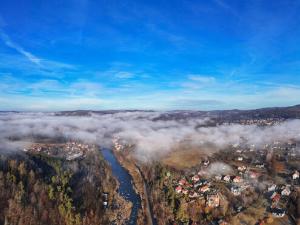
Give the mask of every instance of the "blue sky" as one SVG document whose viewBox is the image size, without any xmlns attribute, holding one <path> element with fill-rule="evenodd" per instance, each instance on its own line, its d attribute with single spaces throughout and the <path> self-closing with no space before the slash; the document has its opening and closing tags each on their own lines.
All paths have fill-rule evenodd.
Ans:
<svg viewBox="0 0 300 225">
<path fill-rule="evenodd" d="M 24 110 L 45 111 L 83 109 L 154 109 L 158 110 L 189 109 L 205 110 L 238 108 L 243 109 L 300 104 L 300 0 L 207 0 L 199 1 L 193 0 L 151 1 L 99 0 L 95 1 L 87 0 L 44 1 L 32 0 L 2 0 L 0 6 L 0 110 Z"/>
</svg>

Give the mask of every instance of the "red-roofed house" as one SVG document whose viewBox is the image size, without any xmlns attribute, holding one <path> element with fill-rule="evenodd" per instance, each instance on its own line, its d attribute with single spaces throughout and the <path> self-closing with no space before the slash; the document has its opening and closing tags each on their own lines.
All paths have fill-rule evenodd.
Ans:
<svg viewBox="0 0 300 225">
<path fill-rule="evenodd" d="M 175 190 L 177 193 L 181 193 L 183 188 L 181 186 L 177 186 L 175 189 Z"/>
</svg>

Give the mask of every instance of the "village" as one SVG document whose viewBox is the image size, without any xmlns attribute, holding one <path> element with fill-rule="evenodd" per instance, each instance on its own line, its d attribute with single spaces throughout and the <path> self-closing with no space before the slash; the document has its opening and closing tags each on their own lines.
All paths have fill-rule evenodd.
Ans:
<svg viewBox="0 0 300 225">
<path fill-rule="evenodd" d="M 73 160 L 78 159 L 84 158 L 89 151 L 92 151 L 96 149 L 96 145 L 86 144 L 81 142 L 75 141 L 69 141 L 65 143 L 57 143 L 53 144 L 47 143 L 48 144 L 42 143 L 37 143 L 33 144 L 28 148 L 24 148 L 23 150 L 24 152 L 35 153 L 45 154 L 52 157 L 57 157 L 64 158 L 69 161 Z"/>
<path fill-rule="evenodd" d="M 284 121 L 284 119 L 282 118 L 268 118 L 264 119 L 240 119 L 233 122 L 238 124 L 245 125 L 249 125 L 266 126 L 270 126 L 277 125 Z"/>
<path fill-rule="evenodd" d="M 276 141 L 270 144 L 265 144 L 262 146 L 256 146 L 253 144 L 245 144 L 246 140 L 242 140 L 245 142 L 233 144 L 225 149 L 211 156 L 204 159 L 199 159 L 199 164 L 189 169 L 182 171 L 173 171 L 171 170 L 166 173 L 164 182 L 166 186 L 172 185 L 177 199 L 184 199 L 187 203 L 192 205 L 195 201 L 199 202 L 210 211 L 216 210 L 223 207 L 224 202 L 235 202 L 232 206 L 232 214 L 238 214 L 246 210 L 258 200 L 263 203 L 259 205 L 265 213 L 267 219 L 269 217 L 278 218 L 285 218 L 290 217 L 288 208 L 291 196 L 297 196 L 300 189 L 300 153 L 298 143 L 293 140 L 283 143 Z M 219 173 L 211 174 L 209 169 L 218 163 L 229 166 L 232 170 L 228 172 L 220 168 Z M 114 150 L 121 151 L 127 147 L 123 144 L 118 137 L 113 140 Z M 225 219 L 221 219 L 215 224 L 227 224 Z M 257 220 L 258 225 L 266 224 L 264 219 Z M 249 198 L 253 199 L 249 202 Z"/>
<path fill-rule="evenodd" d="M 200 199 L 211 210 L 222 207 L 222 199 L 226 199 L 238 198 L 241 205 L 235 205 L 234 210 L 236 214 L 246 209 L 248 205 L 243 202 L 246 197 L 250 193 L 257 193 L 264 198 L 266 205 L 265 210 L 275 218 L 281 218 L 287 215 L 287 208 L 290 196 L 298 191 L 300 182 L 299 175 L 300 175 L 298 166 L 300 158 L 296 143 L 291 141 L 287 143 L 274 142 L 272 145 L 266 145 L 261 149 L 257 149 L 254 145 L 248 146 L 237 144 L 232 145 L 230 148 L 216 156 L 200 161 L 198 167 L 184 173 L 184 175 L 172 180 L 173 186 L 178 198 L 185 198 L 189 203 Z M 214 175 L 208 173 L 210 166 L 216 163 L 217 158 L 219 163 L 221 158 L 224 165 L 228 165 L 234 170 L 229 173 L 214 174 Z M 223 219 L 219 224 L 227 224 Z M 166 177 L 172 177 L 170 171 Z M 256 224 L 265 224 L 263 220 Z M 270 169 L 274 171 L 270 176 Z"/>
</svg>

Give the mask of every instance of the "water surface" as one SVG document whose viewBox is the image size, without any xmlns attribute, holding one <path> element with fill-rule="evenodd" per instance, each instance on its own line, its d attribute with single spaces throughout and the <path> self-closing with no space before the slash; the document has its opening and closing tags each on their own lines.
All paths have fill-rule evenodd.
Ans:
<svg viewBox="0 0 300 225">
<path fill-rule="evenodd" d="M 124 167 L 122 167 L 110 149 L 102 149 L 102 153 L 104 158 L 110 165 L 111 166 L 113 175 L 118 179 L 120 185 L 118 191 L 121 196 L 132 203 L 133 207 L 132 206 L 132 211 L 128 222 L 126 223 L 129 225 L 135 225 L 137 220 L 138 212 L 141 206 L 141 201 L 140 197 L 135 191 L 133 188 L 133 183 L 131 175 L 130 175 Z"/>
</svg>

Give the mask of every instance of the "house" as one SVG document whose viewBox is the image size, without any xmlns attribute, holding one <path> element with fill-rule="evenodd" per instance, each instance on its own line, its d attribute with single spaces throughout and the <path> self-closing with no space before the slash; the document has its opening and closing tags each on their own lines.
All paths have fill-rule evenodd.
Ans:
<svg viewBox="0 0 300 225">
<path fill-rule="evenodd" d="M 281 197 L 281 195 L 276 192 L 275 192 L 270 196 L 272 197 L 270 197 L 273 202 L 279 202 L 279 201 Z"/>
<path fill-rule="evenodd" d="M 259 174 L 257 172 L 251 171 L 249 173 L 250 178 L 255 179 L 259 177 Z"/>
<path fill-rule="evenodd" d="M 232 191 L 233 195 L 237 196 L 241 194 L 241 190 L 240 187 L 236 186 L 232 186 L 231 189 L 231 193 Z"/>
<path fill-rule="evenodd" d="M 264 168 L 265 167 L 264 163 L 260 163 L 262 164 L 256 164 L 256 167 L 259 168 Z"/>
<path fill-rule="evenodd" d="M 281 195 L 285 196 L 289 196 L 291 193 L 291 191 L 289 187 L 285 187 L 281 192 Z"/>
<path fill-rule="evenodd" d="M 275 184 L 271 184 L 273 185 L 269 186 L 267 190 L 270 191 L 268 192 L 275 191 L 277 187 L 277 185 Z"/>
<path fill-rule="evenodd" d="M 245 166 L 239 166 L 238 169 L 238 171 L 243 172 L 248 168 Z"/>
<path fill-rule="evenodd" d="M 236 176 L 235 178 L 234 176 L 233 182 L 236 183 L 241 183 L 242 182 L 242 178 L 240 176 Z"/>
<path fill-rule="evenodd" d="M 194 184 L 194 188 L 196 188 L 200 186 L 202 186 L 208 184 L 209 184 L 208 180 L 204 179 L 200 179 L 199 181 Z"/>
<path fill-rule="evenodd" d="M 219 207 L 220 203 L 220 199 L 219 194 L 211 194 L 213 195 L 208 195 L 206 200 L 206 204 L 208 207 L 212 207 L 214 208 Z"/>
<path fill-rule="evenodd" d="M 205 185 L 198 190 L 203 193 L 204 193 L 209 191 L 210 189 L 211 188 L 207 185 Z"/>
<path fill-rule="evenodd" d="M 192 178 L 192 180 L 194 183 L 200 180 L 200 179 L 199 175 L 194 175 Z"/>
<path fill-rule="evenodd" d="M 273 208 L 272 210 L 271 208 L 272 215 L 276 217 L 284 217 L 285 215 L 285 210 L 280 208 Z"/>
<path fill-rule="evenodd" d="M 186 179 L 182 178 L 184 179 L 182 179 L 177 183 L 182 186 L 183 186 L 187 183 Z"/>
<path fill-rule="evenodd" d="M 239 157 L 238 156 L 237 161 L 243 161 L 243 157 Z"/>
<path fill-rule="evenodd" d="M 300 173 L 297 171 L 295 171 L 292 175 L 292 179 L 294 180 L 299 179 L 299 177 Z"/>
<path fill-rule="evenodd" d="M 230 175 L 227 175 L 223 177 L 223 180 L 227 182 L 230 182 L 231 180 L 231 179 Z"/>
<path fill-rule="evenodd" d="M 108 207 L 108 202 L 107 201 L 103 201 L 103 205 L 105 209 L 106 208 Z"/>
<path fill-rule="evenodd" d="M 202 183 L 201 182 L 198 182 L 193 185 L 194 188 L 199 188 L 197 187 L 202 186 Z"/>
<path fill-rule="evenodd" d="M 177 186 L 175 189 L 176 193 L 179 193 L 177 194 L 181 193 L 183 188 L 181 186 Z"/>
</svg>

